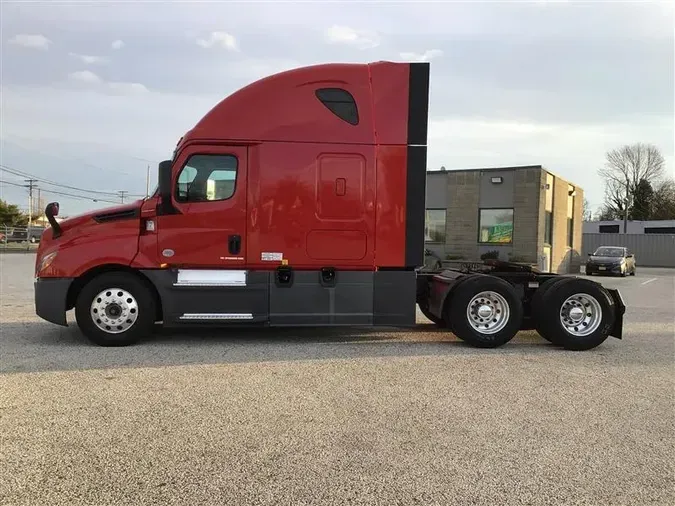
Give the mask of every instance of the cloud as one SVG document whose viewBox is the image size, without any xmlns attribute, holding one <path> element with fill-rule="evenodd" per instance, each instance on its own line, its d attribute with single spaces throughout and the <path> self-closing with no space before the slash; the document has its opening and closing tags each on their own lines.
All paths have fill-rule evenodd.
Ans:
<svg viewBox="0 0 675 506">
<path fill-rule="evenodd" d="M 409 61 L 422 62 L 426 62 L 431 60 L 434 58 L 439 57 L 443 55 L 443 51 L 439 49 L 430 49 L 432 50 L 427 50 L 423 53 L 407 52 L 401 52 L 400 55 L 401 59 Z"/>
<path fill-rule="evenodd" d="M 96 83 L 101 83 L 102 79 L 96 74 L 92 72 L 87 70 L 78 71 L 68 74 L 68 78 L 72 81 L 91 84 Z"/>
<path fill-rule="evenodd" d="M 350 45 L 362 49 L 374 48 L 380 46 L 380 36 L 375 32 L 356 29 L 340 25 L 334 25 L 324 31 L 324 37 L 326 41 L 332 44 L 341 44 Z"/>
<path fill-rule="evenodd" d="M 208 39 L 200 38 L 196 39 L 196 44 L 204 48 L 210 48 L 215 46 L 219 46 L 230 51 L 238 51 L 239 49 L 237 41 L 235 37 L 228 33 L 220 31 L 215 31 L 210 33 Z"/>
<path fill-rule="evenodd" d="M 40 34 L 17 34 L 9 40 L 10 44 L 18 45 L 23 47 L 44 50 L 48 50 L 50 46 L 53 42 L 46 37 Z"/>
<path fill-rule="evenodd" d="M 108 59 L 104 57 L 97 56 L 85 55 L 69 52 L 69 56 L 79 59 L 82 62 L 86 64 L 98 64 L 107 63 Z"/>
<path fill-rule="evenodd" d="M 129 94 L 148 93 L 149 89 L 144 85 L 140 83 L 130 82 L 109 82 L 108 87 L 113 91 L 118 92 L 121 94 Z"/>
<path fill-rule="evenodd" d="M 143 84 L 135 82 L 107 82 L 96 74 L 88 70 L 78 71 L 68 74 L 69 80 L 78 83 L 97 86 L 94 90 L 98 91 L 109 92 L 120 95 L 127 95 L 148 93 L 149 89 Z"/>
<path fill-rule="evenodd" d="M 124 47 L 125 45 L 125 44 L 122 40 L 116 39 L 118 40 L 113 41 L 111 45 L 112 49 L 117 50 L 118 50 Z"/>
<path fill-rule="evenodd" d="M 593 174 L 604 161 L 604 150 L 639 140 L 659 145 L 672 173 L 675 150 L 672 5 L 616 2 L 550 3 L 544 9 L 530 3 L 436 2 L 417 10 L 401 3 L 270 2 L 262 9 L 253 3 L 233 10 L 228 3 L 168 3 L 162 6 L 149 2 L 98 3 L 86 9 L 64 9 L 55 2 L 27 5 L 3 2 L 4 39 L 3 62 L 2 99 L 3 135 L 22 135 L 43 147 L 45 135 L 64 153 L 91 152 L 91 162 L 117 154 L 121 170 L 130 171 L 126 153 L 159 160 L 169 157 L 178 138 L 222 98 L 259 77 L 301 65 L 337 61 L 372 61 L 380 59 L 431 61 L 429 166 L 454 168 L 530 163 L 542 163 L 583 186 L 591 201 L 602 201 L 602 184 Z M 27 63 L 25 51 L 6 42 L 16 33 L 54 36 L 48 51 L 32 50 L 32 56 L 49 56 L 62 44 L 66 60 L 35 58 Z M 68 51 L 109 57 L 108 65 L 95 65 L 67 55 Z M 36 172 L 46 165 L 18 155 L 12 163 Z M 240 52 L 227 51 L 228 38 L 212 35 L 216 30 L 230 31 Z M 140 166 L 139 188 L 117 188 L 145 191 L 145 164 Z M 96 77 L 86 74 L 66 80 L 66 72 L 92 70 Z M 105 189 L 108 180 L 92 180 L 88 187 Z M 228 57 L 227 66 L 214 61 L 214 51 Z M 123 36 L 134 43 L 116 42 L 111 50 L 111 42 Z M 77 181 L 76 175 L 64 177 L 64 182 Z M 166 66 L 166 54 L 171 54 L 172 65 Z M 213 23 L 226 18 L 227 26 Z M 58 37 L 65 25 L 69 33 Z M 123 60 L 113 55 L 124 52 Z"/>
<path fill-rule="evenodd" d="M 228 64 L 227 71 L 228 77 L 240 80 L 248 83 L 274 74 L 303 66 L 299 60 L 287 59 L 256 59 L 249 58 Z"/>
<path fill-rule="evenodd" d="M 609 150 L 637 138 L 662 146 L 667 167 L 672 167 L 675 160 L 672 149 L 668 149 L 669 137 L 672 133 L 672 122 L 667 119 L 587 124 L 580 124 L 572 122 L 558 122 L 498 120 L 487 117 L 467 117 L 434 117 L 429 124 L 429 168 L 438 168 L 443 165 L 450 169 L 541 164 L 570 181 L 581 185 L 592 203 L 597 206 L 602 200 L 602 182 L 595 172 L 603 162 L 605 153 Z"/>
</svg>

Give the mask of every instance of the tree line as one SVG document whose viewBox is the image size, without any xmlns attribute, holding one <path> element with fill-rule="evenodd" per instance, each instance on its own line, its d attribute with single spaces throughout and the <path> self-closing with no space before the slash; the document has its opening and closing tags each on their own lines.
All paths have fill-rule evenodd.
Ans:
<svg viewBox="0 0 675 506">
<path fill-rule="evenodd" d="M 26 227 L 28 223 L 28 214 L 21 211 L 17 205 L 7 203 L 6 201 L 0 199 L 0 226 L 17 227 Z"/>
<path fill-rule="evenodd" d="M 675 181 L 672 175 L 666 173 L 664 157 L 658 148 L 652 144 L 636 143 L 611 150 L 607 153 L 604 166 L 597 171 L 604 182 L 605 190 L 604 202 L 597 216 L 598 220 L 666 220 L 675 219 Z M 590 211 L 585 201 L 584 220 Z"/>
</svg>

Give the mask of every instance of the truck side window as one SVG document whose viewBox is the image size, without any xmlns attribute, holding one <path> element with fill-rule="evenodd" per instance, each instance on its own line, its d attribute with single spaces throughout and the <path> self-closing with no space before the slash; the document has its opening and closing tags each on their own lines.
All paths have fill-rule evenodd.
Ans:
<svg viewBox="0 0 675 506">
<path fill-rule="evenodd" d="M 352 125 L 356 125 L 359 123 L 358 110 L 354 97 L 346 90 L 338 88 L 322 88 L 316 90 L 316 96 L 330 111 L 343 120 Z"/>
<path fill-rule="evenodd" d="M 230 155 L 195 154 L 189 157 L 178 176 L 175 196 L 178 202 L 197 202 L 226 200 L 232 197 L 235 191 L 237 170 L 237 157 Z"/>
</svg>

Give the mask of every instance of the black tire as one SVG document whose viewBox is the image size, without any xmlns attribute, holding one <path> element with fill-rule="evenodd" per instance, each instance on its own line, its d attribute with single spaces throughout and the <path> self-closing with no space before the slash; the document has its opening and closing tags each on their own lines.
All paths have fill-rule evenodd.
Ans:
<svg viewBox="0 0 675 506">
<path fill-rule="evenodd" d="M 92 342 L 100 346 L 126 346 L 134 344 L 151 333 L 154 325 L 156 313 L 156 301 L 153 293 L 145 281 L 133 274 L 124 272 L 109 272 L 98 276 L 85 285 L 78 295 L 75 307 L 75 311 L 77 323 L 85 336 Z M 109 317 L 114 319 L 107 320 L 112 326 L 106 325 L 106 321 L 98 319 L 100 325 L 106 326 L 109 332 L 99 328 L 91 313 L 93 304 L 96 299 L 101 306 L 106 305 L 106 300 L 110 301 L 107 306 L 117 306 L 111 315 L 104 315 L 103 319 Z M 120 298 L 116 294 L 125 292 L 131 297 L 126 299 Z M 130 300 L 134 302 L 131 306 L 124 304 Z M 124 290 L 115 293 L 112 289 Z M 123 324 L 115 327 L 115 322 Z M 97 297 L 103 292 L 102 298 Z M 123 322 L 120 318 L 127 318 Z M 98 314 L 104 314 L 101 310 Z M 111 298 L 107 300 L 106 295 Z M 119 315 L 114 313 L 120 311 Z"/>
<path fill-rule="evenodd" d="M 542 283 L 535 292 L 532 298 L 530 306 L 531 310 L 530 315 L 534 323 L 534 327 L 540 336 L 553 344 L 560 345 L 561 343 L 557 340 L 555 335 L 548 332 L 545 326 L 547 314 L 544 310 L 546 303 L 546 295 L 552 287 L 562 282 L 567 282 L 577 278 L 562 276 L 551 278 Z"/>
<path fill-rule="evenodd" d="M 503 345 L 512 339 L 520 329 L 523 321 L 523 311 L 522 302 L 514 288 L 507 282 L 499 278 L 485 275 L 476 275 L 469 278 L 459 284 L 447 301 L 444 310 L 446 319 L 456 336 L 467 343 L 478 348 L 495 348 Z M 483 292 L 489 292 L 497 293 L 503 299 L 502 303 L 496 298 L 492 300 L 486 297 L 484 304 L 496 311 L 493 315 L 499 318 L 498 314 L 503 314 L 503 302 L 507 304 L 509 312 L 508 318 L 501 329 L 491 334 L 477 330 L 467 316 L 467 310 L 473 298 Z M 475 324 L 479 324 L 478 314 L 474 313 Z M 491 316 L 487 319 L 489 326 Z M 480 319 L 480 326 L 484 320 Z"/>
<path fill-rule="evenodd" d="M 615 304 L 609 293 L 599 284 L 586 279 L 576 278 L 569 278 L 568 282 L 554 284 L 544 296 L 541 317 L 543 333 L 552 338 L 555 343 L 568 350 L 581 351 L 592 349 L 603 343 L 609 336 L 615 317 Z M 588 324 L 595 328 L 586 335 L 576 335 L 570 332 L 562 323 L 560 314 L 563 303 L 577 294 L 581 300 L 575 297 L 573 303 L 587 313 L 580 316 L 584 319 L 572 330 L 583 331 Z M 594 302 L 588 300 L 589 295 Z M 593 308 L 593 304 L 597 304 L 597 308 Z M 597 321 L 597 327 L 592 323 Z M 568 325 L 572 325 L 570 318 Z"/>
<path fill-rule="evenodd" d="M 449 325 L 448 320 L 442 317 L 440 320 L 430 313 L 427 307 L 425 307 L 425 304 L 421 303 L 420 308 L 422 314 L 428 318 L 437 325 L 442 328 L 447 329 L 452 332 L 454 332 L 451 325 Z M 470 279 L 473 279 L 474 275 L 473 274 L 469 274 L 456 281 L 452 293 L 448 297 L 445 303 L 446 307 L 453 293 L 454 293 L 462 283 L 464 283 Z M 443 312 L 445 313 L 445 309 Z"/>
<path fill-rule="evenodd" d="M 417 304 L 424 316 L 435 324 L 440 327 L 445 327 L 445 323 L 442 318 L 438 318 L 431 314 L 428 307 L 428 302 L 430 294 L 430 286 L 428 281 L 425 281 L 426 278 L 419 276 L 417 280 L 417 292 L 416 296 Z"/>
<path fill-rule="evenodd" d="M 433 322 L 433 323 L 439 327 L 444 328 L 446 327 L 446 321 L 442 318 L 438 318 L 430 312 L 427 305 L 423 303 L 418 303 L 420 310 L 426 318 Z"/>
</svg>

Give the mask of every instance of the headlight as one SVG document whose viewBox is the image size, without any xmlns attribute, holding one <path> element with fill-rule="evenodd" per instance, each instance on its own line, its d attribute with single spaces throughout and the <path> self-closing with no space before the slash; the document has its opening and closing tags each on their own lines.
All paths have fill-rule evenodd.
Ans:
<svg viewBox="0 0 675 506">
<path fill-rule="evenodd" d="M 57 255 L 57 251 L 48 254 L 43 257 L 40 262 L 39 267 L 36 274 L 38 274 L 38 275 L 51 264 Z"/>
</svg>

